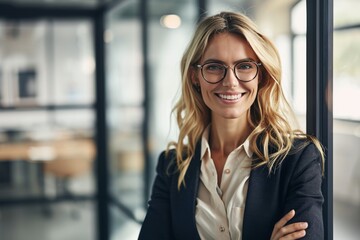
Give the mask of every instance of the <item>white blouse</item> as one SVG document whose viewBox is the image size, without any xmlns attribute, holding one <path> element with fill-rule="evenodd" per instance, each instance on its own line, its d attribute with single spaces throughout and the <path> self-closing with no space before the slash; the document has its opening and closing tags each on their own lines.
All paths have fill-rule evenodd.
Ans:
<svg viewBox="0 0 360 240">
<path fill-rule="evenodd" d="M 250 173 L 251 159 L 252 153 L 249 148 L 249 140 L 247 140 L 241 145 L 230 153 L 226 161 L 224 168 L 220 187 L 218 187 L 217 178 L 217 174 L 214 163 L 212 159 L 208 141 L 209 131 L 209 126 L 202 136 L 201 155 L 201 167 L 199 189 L 197 198 L 196 215 L 195 215 L 197 227 L 201 239 L 209 240 L 213 239 L 220 240 L 240 240 L 242 236 L 243 217 L 248 186 L 248 181 Z"/>
</svg>

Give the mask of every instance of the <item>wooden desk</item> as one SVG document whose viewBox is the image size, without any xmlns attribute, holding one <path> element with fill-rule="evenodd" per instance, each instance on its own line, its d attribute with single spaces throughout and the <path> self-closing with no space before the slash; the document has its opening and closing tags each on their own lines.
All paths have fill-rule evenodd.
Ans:
<svg viewBox="0 0 360 240">
<path fill-rule="evenodd" d="M 43 142 L 35 142 L 30 141 L 17 143 L 0 143 L 0 161 L 10 161 L 21 160 L 35 162 L 39 162 L 43 164 L 43 168 L 45 172 L 51 173 L 58 177 L 69 177 L 79 175 L 88 172 L 92 169 L 92 163 L 95 157 L 95 148 L 93 139 L 67 139 Z"/>
<path fill-rule="evenodd" d="M 0 161 L 14 161 L 19 160 L 36 163 L 42 169 L 38 173 L 37 179 L 39 182 L 40 190 L 42 195 L 46 197 L 45 184 L 45 177 L 44 173 L 48 173 L 58 178 L 65 179 L 82 175 L 91 172 L 93 169 L 93 161 L 95 157 L 95 145 L 93 139 L 87 138 L 76 139 L 65 139 L 42 142 L 38 141 L 28 141 L 13 143 L 0 143 Z"/>
<path fill-rule="evenodd" d="M 62 140 L 47 141 L 41 142 L 30 141 L 15 143 L 0 143 L 0 161 L 3 160 L 7 161 L 12 160 L 44 161 L 49 161 L 59 159 L 84 159 L 93 160 L 95 156 L 95 148 L 94 143 L 92 139 L 64 139 Z"/>
</svg>

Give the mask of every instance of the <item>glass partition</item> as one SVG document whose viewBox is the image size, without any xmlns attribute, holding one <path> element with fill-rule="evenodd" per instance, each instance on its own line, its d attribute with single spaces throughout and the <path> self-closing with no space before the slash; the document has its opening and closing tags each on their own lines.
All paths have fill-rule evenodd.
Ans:
<svg viewBox="0 0 360 240">
<path fill-rule="evenodd" d="M 106 24 L 105 28 L 104 39 L 106 46 L 106 82 L 107 114 L 109 170 L 109 183 L 111 199 L 110 205 L 111 229 L 111 239 L 136 239 L 138 232 L 139 225 L 137 221 L 141 220 L 144 214 L 144 183 L 143 179 L 144 169 L 143 126 L 144 118 L 144 109 L 143 105 L 144 99 L 143 79 L 142 68 L 143 60 L 141 44 L 141 22 L 139 14 L 139 1 L 124 1 L 106 14 Z"/>
<path fill-rule="evenodd" d="M 149 3 L 149 26 L 148 24 L 149 40 L 148 44 L 149 52 L 149 64 L 150 74 L 149 79 L 151 87 L 150 92 L 150 108 L 149 141 L 151 154 L 150 175 L 151 183 L 155 173 L 155 168 L 160 152 L 166 149 L 168 142 L 177 140 L 177 134 L 178 128 L 174 116 L 171 115 L 171 110 L 178 99 L 181 85 L 180 62 L 183 54 L 193 33 L 197 19 L 197 8 L 196 1 L 186 0 L 173 1 L 161 0 L 151 0 Z"/>
<path fill-rule="evenodd" d="M 12 224 L 12 227 L 4 227 L 1 235 L 9 239 L 26 239 L 25 232 L 31 233 L 34 238 L 43 239 L 47 232 L 43 226 L 48 226 L 64 219 L 78 218 L 85 214 L 88 221 L 73 221 L 74 224 L 85 230 L 69 233 L 69 238 L 73 234 L 90 239 L 94 236 L 93 227 L 94 212 L 93 203 L 95 194 L 93 165 L 95 156 L 94 135 L 94 60 L 91 22 L 87 20 L 72 20 L 67 21 L 43 19 L 30 21 L 20 20 L 0 20 L 0 115 L 0 176 L 0 202 L 12 202 L 25 204 L 1 210 L 1 219 L 13 219 L 1 225 Z M 81 203 L 85 209 L 78 208 L 76 200 L 90 200 Z M 65 210 L 63 214 L 59 214 L 64 205 L 69 206 L 69 210 Z M 38 204 L 24 205 L 29 202 Z M 32 220 L 38 224 L 32 226 Z M 23 227 L 18 225 L 23 221 Z M 17 231 L 20 227 L 24 231 Z"/>
<path fill-rule="evenodd" d="M 145 154 L 143 145 L 144 117 L 144 84 L 143 67 L 142 30 L 138 1 L 125 1 L 107 14 L 107 20 L 105 36 L 107 60 L 107 91 L 110 164 L 110 178 L 111 193 L 116 199 L 118 207 L 125 209 L 128 214 L 121 213 L 119 209 L 111 208 L 112 228 L 112 235 L 114 239 L 137 239 L 138 231 L 140 227 L 136 220 L 142 221 L 146 210 L 144 206 L 147 201 L 144 187 L 144 171 L 149 171 L 150 179 L 149 186 L 152 186 L 153 177 L 155 173 L 155 164 L 160 151 L 164 150 L 170 138 L 169 132 L 171 127 L 176 128 L 175 124 L 170 127 L 170 114 L 176 94 L 180 85 L 180 59 L 190 37 L 188 33 L 192 30 L 196 22 L 197 11 L 195 3 L 191 1 L 170 1 L 153 0 L 148 2 L 148 14 L 147 29 L 148 33 L 147 46 L 149 50 L 148 60 L 150 88 L 146 90 L 149 95 L 149 102 L 145 104 L 149 107 L 149 137 L 148 141 L 150 152 L 150 169 L 144 169 Z"/>
<path fill-rule="evenodd" d="M 360 101 L 360 72 L 359 68 L 360 60 L 360 19 L 357 10 L 360 6 L 360 2 L 353 0 L 334 0 L 334 50 L 333 64 L 334 68 L 333 93 L 334 125 L 334 159 L 333 163 L 334 175 L 333 187 L 334 199 L 334 239 L 356 239 L 360 233 L 359 227 L 360 219 L 360 153 L 359 149 L 360 143 L 360 111 L 358 104 Z"/>
<path fill-rule="evenodd" d="M 360 15 L 358 14 L 358 10 L 360 7 L 360 2 L 357 0 L 334 0 L 334 27 L 337 28 L 347 26 L 357 25 L 358 26 L 360 22 Z"/>
</svg>

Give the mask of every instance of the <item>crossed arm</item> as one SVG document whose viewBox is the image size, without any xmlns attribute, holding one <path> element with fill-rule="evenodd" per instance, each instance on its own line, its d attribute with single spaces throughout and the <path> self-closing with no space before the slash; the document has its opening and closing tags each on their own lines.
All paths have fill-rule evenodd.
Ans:
<svg viewBox="0 0 360 240">
<path fill-rule="evenodd" d="M 323 222 L 322 215 L 322 209 L 323 197 L 321 192 L 322 170 L 320 157 L 316 149 L 314 149 L 314 145 L 309 145 L 305 149 L 297 163 L 289 185 L 289 193 L 284 208 L 287 212 L 275 225 L 272 232 L 271 240 L 284 240 L 299 239 L 299 238 L 320 240 L 324 238 Z"/>
</svg>

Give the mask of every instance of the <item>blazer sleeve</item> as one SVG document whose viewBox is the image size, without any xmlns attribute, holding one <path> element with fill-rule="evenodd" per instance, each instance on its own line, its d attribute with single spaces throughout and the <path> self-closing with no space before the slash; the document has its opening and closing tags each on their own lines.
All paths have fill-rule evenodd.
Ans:
<svg viewBox="0 0 360 240">
<path fill-rule="evenodd" d="M 322 176 L 322 170 L 320 153 L 316 148 L 314 144 L 309 144 L 302 152 L 296 163 L 289 185 L 283 216 L 288 212 L 293 209 L 295 210 L 295 214 L 294 218 L 290 220 L 288 224 L 305 221 L 308 222 L 308 226 L 305 237 L 301 239 L 314 240 L 319 240 L 324 239 L 324 235 L 322 211 L 323 197 L 321 190 Z"/>
<path fill-rule="evenodd" d="M 165 152 L 161 152 L 156 169 L 157 174 L 154 182 L 151 196 L 146 216 L 142 225 L 139 236 L 138 240 L 146 240 L 161 239 L 165 240 L 170 239 L 174 239 L 172 236 L 171 224 L 170 203 L 170 178 L 168 172 L 168 167 L 169 161 L 165 156 Z"/>
</svg>

